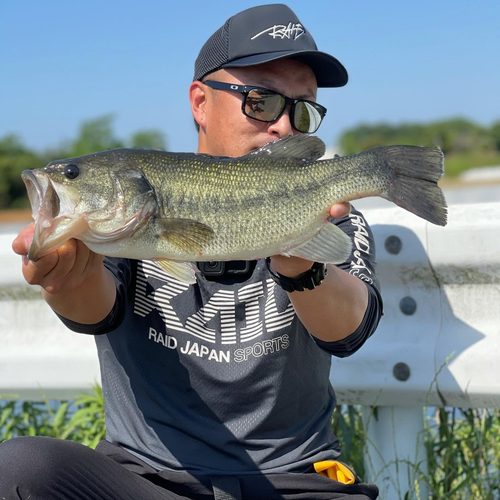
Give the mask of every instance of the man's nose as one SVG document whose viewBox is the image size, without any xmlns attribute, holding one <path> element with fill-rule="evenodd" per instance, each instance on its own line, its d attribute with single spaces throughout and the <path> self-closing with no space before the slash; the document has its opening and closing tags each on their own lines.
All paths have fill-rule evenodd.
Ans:
<svg viewBox="0 0 500 500">
<path fill-rule="evenodd" d="M 287 137 L 293 135 L 297 133 L 293 128 L 291 124 L 290 117 L 290 111 L 288 106 L 279 117 L 275 121 L 271 122 L 268 128 L 268 132 L 276 136 L 276 139 Z"/>
</svg>

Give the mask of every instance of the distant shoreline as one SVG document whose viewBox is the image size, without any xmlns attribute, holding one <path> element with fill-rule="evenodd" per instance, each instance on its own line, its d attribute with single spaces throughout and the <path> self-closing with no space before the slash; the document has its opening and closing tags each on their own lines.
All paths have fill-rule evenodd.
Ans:
<svg viewBox="0 0 500 500">
<path fill-rule="evenodd" d="M 24 222 L 28 223 L 33 222 L 32 213 L 31 209 L 12 209 L 0 210 L 0 223 L 20 223 Z"/>
</svg>

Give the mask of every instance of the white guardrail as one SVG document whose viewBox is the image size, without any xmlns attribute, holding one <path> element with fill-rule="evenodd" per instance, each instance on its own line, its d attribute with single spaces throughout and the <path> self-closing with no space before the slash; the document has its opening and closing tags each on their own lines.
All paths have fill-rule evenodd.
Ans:
<svg viewBox="0 0 500 500">
<path fill-rule="evenodd" d="M 404 497 L 404 492 L 412 489 L 414 477 L 401 465 L 397 473 L 394 468 L 397 460 L 419 461 L 424 455 L 417 438 L 423 427 L 422 406 L 446 406 L 500 408 L 500 202 L 470 205 L 452 205 L 449 210 L 449 223 L 445 228 L 434 226 L 399 208 L 365 210 L 364 214 L 373 230 L 377 248 L 378 274 L 382 288 L 385 314 L 375 335 L 352 357 L 332 360 L 331 378 L 339 403 L 377 406 L 377 420 L 366 415 L 372 449 L 369 467 L 371 478 L 381 486 L 381 499 L 388 500 Z M 70 399 L 88 390 L 100 377 L 93 337 L 71 333 L 65 328 L 40 298 L 38 290 L 25 284 L 20 271 L 20 258 L 10 250 L 14 234 L 0 234 L 0 395 L 15 394 L 26 400 L 39 400 L 43 395 L 49 399 Z"/>
<path fill-rule="evenodd" d="M 443 406 L 500 408 L 500 203 L 470 205 L 452 205 L 449 210 L 449 223 L 444 228 L 430 224 L 405 211 L 396 208 L 364 212 L 375 234 L 378 266 L 377 273 L 381 282 L 385 313 L 375 334 L 357 354 L 345 360 L 334 360 L 331 375 L 339 401 L 353 404 L 387 406 Z"/>
<path fill-rule="evenodd" d="M 424 421 L 423 406 L 440 406 L 500 408 L 500 203 L 450 205 L 448 225 L 444 228 L 433 225 L 397 208 L 364 211 L 365 215 L 373 230 L 376 242 L 378 267 L 377 272 L 381 282 L 385 313 L 377 331 L 355 355 L 346 359 L 333 359 L 331 377 L 339 402 L 362 405 L 368 437 L 368 452 L 365 458 L 369 478 L 380 486 L 382 500 L 401 500 L 410 491 L 409 499 L 415 499 L 415 482 L 419 477 L 418 469 L 407 464 L 420 464 L 420 471 L 426 473 L 426 456 L 423 439 Z M 419 480 L 419 498 L 427 499 L 427 486 Z M 371 414 L 370 406 L 377 406 L 376 418 Z"/>
</svg>

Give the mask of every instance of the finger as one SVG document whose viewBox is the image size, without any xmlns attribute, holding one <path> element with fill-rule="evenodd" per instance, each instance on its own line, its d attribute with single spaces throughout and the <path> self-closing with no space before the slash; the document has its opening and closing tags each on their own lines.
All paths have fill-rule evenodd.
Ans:
<svg viewBox="0 0 500 500">
<path fill-rule="evenodd" d="M 351 208 L 350 203 L 346 202 L 342 202 L 344 203 L 339 203 L 331 206 L 330 209 L 330 216 L 334 218 L 342 218 L 348 216 Z"/>
<path fill-rule="evenodd" d="M 50 287 L 46 288 L 47 292 L 52 293 L 56 293 L 62 290 L 72 290 L 78 287 L 87 279 L 98 272 L 104 259 L 104 255 L 99 255 L 91 251 L 84 243 L 79 240 L 71 240 L 75 244 L 74 252 L 70 257 L 74 256 L 70 269 L 64 277 L 64 273 L 67 269 L 65 266 L 60 269 L 61 274 L 50 276 L 49 278 L 54 280 Z M 64 250 L 69 252 L 69 248 Z"/>
<path fill-rule="evenodd" d="M 40 285 L 49 293 L 54 294 L 60 292 L 62 288 L 66 288 L 66 279 L 75 265 L 77 245 L 75 239 L 69 240 L 56 251 L 58 259 L 56 264 L 49 273 L 48 272 L 40 282 Z"/>
<path fill-rule="evenodd" d="M 57 264 L 58 260 L 58 256 L 56 252 L 54 252 L 39 259 L 35 262 L 30 260 L 25 256 L 23 256 L 22 272 L 25 279 L 30 285 L 40 285 L 44 277 L 51 272 L 51 271 Z"/>
<path fill-rule="evenodd" d="M 87 247 L 83 242 L 76 240 L 76 257 L 74 265 L 69 274 L 67 275 L 66 284 L 69 288 L 73 288 L 79 286 L 82 282 L 93 274 L 96 270 L 99 259 L 100 259 L 101 263 L 105 256 L 98 256 Z M 98 259 L 94 259 L 96 255 Z"/>
<path fill-rule="evenodd" d="M 12 248 L 14 252 L 20 255 L 27 255 L 32 242 L 35 229 L 35 225 L 34 223 L 22 229 L 14 240 L 12 244 Z"/>
</svg>

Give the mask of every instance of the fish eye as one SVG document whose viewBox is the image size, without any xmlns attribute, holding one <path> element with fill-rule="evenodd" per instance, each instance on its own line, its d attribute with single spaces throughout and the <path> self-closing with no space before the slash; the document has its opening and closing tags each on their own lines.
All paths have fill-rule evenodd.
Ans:
<svg viewBox="0 0 500 500">
<path fill-rule="evenodd" d="M 65 165 L 64 172 L 65 177 L 71 180 L 77 178 L 80 172 L 78 166 L 74 164 L 70 164 L 66 166 Z"/>
</svg>

